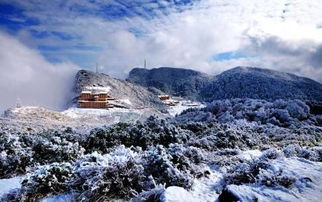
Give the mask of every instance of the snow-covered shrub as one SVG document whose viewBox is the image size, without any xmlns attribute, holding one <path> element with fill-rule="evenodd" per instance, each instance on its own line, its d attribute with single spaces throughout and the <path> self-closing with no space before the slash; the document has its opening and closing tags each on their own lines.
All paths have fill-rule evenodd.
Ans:
<svg viewBox="0 0 322 202">
<path fill-rule="evenodd" d="M 226 113 L 222 113 L 219 117 L 218 115 L 218 121 L 220 121 L 222 123 L 232 122 L 234 120 L 234 116 L 233 116 L 228 112 L 224 112 Z"/>
<path fill-rule="evenodd" d="M 287 102 L 285 100 L 279 99 L 277 101 L 276 99 L 273 103 L 273 108 L 280 109 L 285 109 L 287 105 Z"/>
<path fill-rule="evenodd" d="M 19 137 L 14 135 L 12 135 L 5 133 L 1 133 L 0 136 L 0 178 L 7 177 L 11 175 L 12 174 L 20 174 L 25 172 L 26 168 L 32 164 L 32 153 L 30 148 L 26 147 L 26 145 L 21 142 Z"/>
<path fill-rule="evenodd" d="M 286 188 L 291 188 L 294 183 L 295 183 L 297 179 L 291 176 L 283 174 L 283 172 L 281 171 L 277 172 L 273 172 L 270 170 L 263 170 L 259 175 L 257 181 L 257 183 L 268 186 L 272 187 L 277 186 L 282 186 Z"/>
<path fill-rule="evenodd" d="M 269 160 L 276 159 L 282 156 L 281 152 L 274 148 L 270 149 L 269 149 L 265 151 L 264 151 L 260 157 L 261 160 Z"/>
<path fill-rule="evenodd" d="M 287 104 L 286 109 L 289 113 L 291 117 L 296 118 L 299 120 L 304 120 L 308 118 L 309 116 L 310 108 L 303 102 L 299 100 L 292 100 L 294 101 L 289 101 Z"/>
<path fill-rule="evenodd" d="M 234 184 L 238 185 L 248 183 L 254 183 L 257 181 L 257 177 L 262 169 L 266 169 L 269 167 L 269 163 L 267 161 L 263 160 L 253 160 L 255 161 L 250 161 L 238 164 L 234 167 L 228 171 L 228 172 L 225 176 L 225 182 L 228 184 Z"/>
<path fill-rule="evenodd" d="M 90 135 L 84 143 L 85 148 L 87 153 L 95 151 L 99 151 L 103 153 L 107 153 L 111 147 L 118 145 L 133 146 L 138 146 L 146 149 L 150 146 L 159 144 L 162 145 L 167 146 L 172 143 L 186 143 L 190 134 L 190 132 L 179 127 L 174 124 L 164 120 L 160 120 L 154 117 L 150 117 L 146 122 L 142 123 L 138 122 L 135 124 L 126 124 L 120 123 L 105 129 L 96 129 L 92 130 Z"/>
<path fill-rule="evenodd" d="M 285 109 L 275 109 L 272 114 L 272 116 L 276 118 L 281 124 L 281 126 L 287 126 L 291 123 L 289 123 L 291 119 L 291 118 L 287 110 Z"/>
<path fill-rule="evenodd" d="M 201 164 L 204 160 L 205 160 L 204 155 L 201 150 L 195 147 L 189 146 L 185 146 L 181 144 L 171 144 L 170 145 L 167 151 L 170 156 L 172 157 L 171 160 L 175 167 L 182 171 L 189 171 L 192 175 L 200 177 L 204 174 L 199 170 L 197 165 Z"/>
<path fill-rule="evenodd" d="M 309 123 L 311 116 L 309 108 L 310 107 L 303 102 L 299 100 L 277 100 L 273 102 L 269 102 L 265 100 L 249 99 L 230 99 L 228 100 L 216 100 L 209 104 L 206 108 L 200 109 L 196 109 L 185 112 L 175 118 L 175 120 L 182 122 L 193 121 L 205 122 L 206 121 L 217 121 L 221 123 L 233 123 L 237 120 L 243 119 L 252 122 L 257 122 L 261 124 L 271 123 L 271 124 L 284 127 L 289 127 L 295 124 Z M 210 114 L 206 115 L 210 117 L 196 120 L 195 116 L 196 117 L 203 117 L 205 113 L 212 113 Z M 316 125 L 318 123 L 317 118 L 315 118 Z"/>
<path fill-rule="evenodd" d="M 71 164 L 67 163 L 54 163 L 49 165 L 41 167 L 37 170 L 31 174 L 26 177 L 22 182 L 22 187 L 19 194 L 21 196 L 15 196 L 22 199 L 22 201 L 31 201 L 42 198 L 50 194 L 55 194 L 62 193 L 68 190 L 68 187 L 66 183 L 70 177 L 72 172 L 72 168 Z"/>
<path fill-rule="evenodd" d="M 182 123 L 193 122 L 211 122 L 215 121 L 215 117 L 214 116 L 211 112 L 205 111 L 202 109 L 193 108 L 189 108 L 181 113 L 180 115 L 176 115 L 175 120 Z"/>
<path fill-rule="evenodd" d="M 303 158 L 314 161 L 321 161 L 321 149 L 318 149 L 318 147 L 315 151 L 308 149 L 307 149 L 298 145 L 287 145 L 283 150 L 285 156 L 288 157 L 298 157 Z"/>
<path fill-rule="evenodd" d="M 34 138 L 36 139 L 32 147 L 32 150 L 34 154 L 33 157 L 36 162 L 42 164 L 56 162 L 73 161 L 75 160 L 82 155 L 84 151 L 83 150 L 80 146 L 78 142 L 74 143 L 68 141 L 63 138 L 57 137 L 53 137 L 49 140 L 48 140 L 41 138 Z"/>
<path fill-rule="evenodd" d="M 190 188 L 192 185 L 192 176 L 188 173 L 185 171 L 181 171 L 173 165 L 174 164 L 170 161 L 172 160 L 172 155 L 168 154 L 166 150 L 162 145 L 158 145 L 158 146 L 151 148 L 144 156 L 144 166 L 148 175 L 150 175 L 153 177 L 157 184 L 165 184 L 166 187 L 171 186 L 178 186 L 186 188 Z"/>
<path fill-rule="evenodd" d="M 218 115 L 223 113 L 227 111 L 231 108 L 231 102 L 230 104 L 229 100 L 218 100 L 220 101 L 216 101 L 212 102 L 208 107 L 207 105 L 207 111 L 208 111 L 214 114 L 214 115 Z"/>
<path fill-rule="evenodd" d="M 114 198 L 126 198 L 128 199 L 134 196 L 135 194 L 140 192 L 150 184 L 149 180 L 144 173 L 144 168 L 137 157 L 130 150 L 123 147 L 119 147 L 113 153 L 102 155 L 95 153 L 88 155 L 76 162 L 73 171 L 73 175 L 69 183 L 69 184 L 74 191 L 81 193 L 76 200 L 81 201 L 99 201 L 108 200 Z"/>
<path fill-rule="evenodd" d="M 202 148 L 206 149 L 210 151 L 214 151 L 214 150 L 230 148 L 232 149 L 237 148 L 241 149 L 244 148 L 251 148 L 255 146 L 260 144 L 260 140 L 259 135 L 258 133 L 254 131 L 252 135 L 247 132 L 242 130 L 237 130 L 233 128 L 227 127 L 222 127 L 222 129 L 218 131 L 216 126 L 215 128 L 214 126 L 214 130 L 211 129 L 205 132 L 204 136 L 197 139 L 190 140 L 189 144 L 193 146 Z"/>
</svg>

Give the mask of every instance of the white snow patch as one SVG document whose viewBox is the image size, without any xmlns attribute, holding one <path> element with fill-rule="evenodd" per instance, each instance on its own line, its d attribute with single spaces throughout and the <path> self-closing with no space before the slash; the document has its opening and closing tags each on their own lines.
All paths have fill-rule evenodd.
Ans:
<svg viewBox="0 0 322 202">
<path fill-rule="evenodd" d="M 199 102 L 194 102 L 187 100 L 182 100 L 184 101 L 179 101 L 179 103 L 175 106 L 170 106 L 168 110 L 169 114 L 172 116 L 173 116 L 177 115 L 190 108 L 201 108 L 205 107 L 205 105 Z"/>
<path fill-rule="evenodd" d="M 106 116 L 110 116 L 114 113 L 131 113 L 142 114 L 143 112 L 143 110 L 135 109 L 115 108 L 103 109 L 99 109 L 81 108 L 70 108 L 66 110 L 61 113 L 71 118 L 85 118 L 94 116 L 101 117 Z"/>
<path fill-rule="evenodd" d="M 85 87 L 85 90 L 88 91 L 104 92 L 109 92 L 111 89 L 112 88 L 108 86 L 102 87 L 92 87 L 88 86 L 90 87 Z"/>
<path fill-rule="evenodd" d="M 0 179 L 0 196 L 7 193 L 11 190 L 14 189 L 19 188 L 21 187 L 21 183 L 24 177 L 25 176 L 19 176 L 15 177 L 6 179 Z"/>
<path fill-rule="evenodd" d="M 242 151 L 241 154 L 237 155 L 242 159 L 247 160 L 249 160 L 255 159 L 262 155 L 262 152 L 259 150 L 245 150 L 247 151 Z"/>
<path fill-rule="evenodd" d="M 161 196 L 161 201 L 166 202 L 194 202 L 196 201 L 193 197 L 188 191 L 181 187 L 173 186 L 169 186 L 165 191 L 162 197 Z"/>
<path fill-rule="evenodd" d="M 47 197 L 39 201 L 42 202 L 68 202 L 73 201 L 73 195 L 71 194 L 62 194 L 58 195 Z"/>
<path fill-rule="evenodd" d="M 215 171 L 210 171 L 210 175 L 209 176 L 194 180 L 194 182 L 191 191 L 189 191 L 193 197 L 195 202 L 213 202 L 218 196 L 218 192 L 217 194 L 216 189 L 222 186 L 221 182 L 223 178 L 223 177 L 222 173 Z"/>
<path fill-rule="evenodd" d="M 255 198 L 259 201 L 314 201 L 321 201 L 322 191 L 322 163 L 309 161 L 301 158 L 279 158 L 271 162 L 271 168 L 270 168 L 273 172 L 277 172 L 282 171 L 286 175 L 294 177 L 297 179 L 294 186 L 289 189 L 280 186 L 278 187 L 269 187 L 262 185 L 251 184 L 237 185 L 228 185 L 227 188 L 233 193 L 240 198 L 241 201 L 253 201 Z"/>
<path fill-rule="evenodd" d="M 132 105 L 132 102 L 128 99 L 120 99 L 119 101 L 129 105 Z"/>
</svg>

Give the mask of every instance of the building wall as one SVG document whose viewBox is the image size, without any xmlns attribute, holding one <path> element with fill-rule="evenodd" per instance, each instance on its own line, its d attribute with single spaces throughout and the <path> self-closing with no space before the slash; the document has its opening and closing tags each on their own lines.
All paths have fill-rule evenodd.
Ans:
<svg viewBox="0 0 322 202">
<path fill-rule="evenodd" d="M 79 100 L 79 107 L 84 108 L 106 108 L 108 107 L 108 103 L 107 98 L 110 97 L 106 94 L 108 93 L 103 93 L 95 94 L 89 93 L 85 92 L 87 93 L 81 93 Z"/>
<path fill-rule="evenodd" d="M 90 101 L 88 102 L 80 102 L 79 105 L 81 108 L 107 108 L 108 104 L 107 102 L 100 102 Z"/>
</svg>

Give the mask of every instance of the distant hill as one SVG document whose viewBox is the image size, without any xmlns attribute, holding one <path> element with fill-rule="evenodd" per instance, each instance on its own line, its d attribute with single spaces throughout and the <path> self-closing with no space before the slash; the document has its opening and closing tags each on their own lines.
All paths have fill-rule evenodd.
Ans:
<svg viewBox="0 0 322 202">
<path fill-rule="evenodd" d="M 78 96 L 82 90 L 86 90 L 86 87 L 109 87 L 109 94 L 114 98 L 125 101 L 125 103 L 130 103 L 132 107 L 151 107 L 160 109 L 164 107 L 157 96 L 160 92 L 158 90 L 151 88 L 146 88 L 139 85 L 135 84 L 122 80 L 114 78 L 105 74 L 97 73 L 85 70 L 80 70 L 76 75 L 75 80 L 75 84 L 74 91 Z"/>
<path fill-rule="evenodd" d="M 139 68 L 133 69 L 129 74 L 128 81 L 145 86 L 152 86 L 172 95 L 177 95 L 189 98 L 194 98 L 201 101 L 211 101 L 219 99 L 240 98 L 250 98 L 270 100 L 283 99 L 296 99 L 305 100 L 322 101 L 322 84 L 311 79 L 277 71 L 252 67 L 237 67 L 226 71 L 216 76 L 212 76 L 193 70 L 173 68 L 163 68 L 152 69 L 150 70 Z"/>
<path fill-rule="evenodd" d="M 147 87 L 154 87 L 168 94 L 185 97 L 191 99 L 198 99 L 202 90 L 209 85 L 212 80 L 212 76 L 197 71 L 186 69 L 165 67 L 159 68 L 150 70 L 141 68 L 135 68 L 130 71 L 127 81 Z"/>
</svg>

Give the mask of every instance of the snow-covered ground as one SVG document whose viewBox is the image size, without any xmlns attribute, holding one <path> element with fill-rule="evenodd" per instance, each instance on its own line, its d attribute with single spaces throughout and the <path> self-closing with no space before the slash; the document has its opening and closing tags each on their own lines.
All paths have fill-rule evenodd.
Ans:
<svg viewBox="0 0 322 202">
<path fill-rule="evenodd" d="M 195 202 L 208 202 L 213 201 L 217 198 L 219 194 L 216 191 L 217 187 L 220 187 L 223 177 L 222 173 L 215 170 L 213 170 L 209 169 L 210 173 L 210 175 L 209 176 L 194 180 L 194 183 L 192 188 L 190 192 Z"/>
<path fill-rule="evenodd" d="M 21 183 L 23 179 L 24 176 L 19 176 L 15 177 L 6 179 L 0 179 L 0 196 L 7 193 L 11 190 L 14 189 L 19 188 L 21 187 Z"/>
<path fill-rule="evenodd" d="M 110 86 L 102 87 L 95 87 L 89 86 L 84 88 L 86 89 L 84 90 L 91 91 L 97 91 L 104 92 L 108 92 L 112 89 L 111 88 Z"/>
<path fill-rule="evenodd" d="M 281 172 L 285 175 L 294 177 L 299 180 L 295 182 L 294 186 L 289 189 L 280 186 L 276 187 L 270 187 L 263 185 L 252 184 L 234 185 L 228 185 L 227 189 L 236 196 L 242 201 L 286 201 L 292 202 L 295 201 L 321 201 L 322 191 L 322 162 L 314 162 L 301 158 L 279 158 L 272 161 L 270 165 L 271 165 L 270 170 L 273 173 L 277 173 Z"/>
<path fill-rule="evenodd" d="M 238 155 L 239 157 L 240 158 L 246 160 L 250 160 L 258 158 L 262 153 L 260 150 L 247 150 L 242 152 L 240 152 L 242 153 Z"/>
<path fill-rule="evenodd" d="M 168 110 L 168 111 L 171 116 L 175 116 L 175 115 L 179 114 L 185 110 L 189 109 L 190 108 L 201 108 L 205 107 L 205 105 L 199 102 L 192 102 L 188 100 L 182 100 L 184 101 L 179 101 L 179 103 L 175 106 L 170 106 Z"/>
<path fill-rule="evenodd" d="M 73 197 L 72 199 L 73 195 L 71 194 L 62 194 L 58 195 L 47 197 L 39 201 L 42 202 L 69 202 L 73 201 Z"/>
<path fill-rule="evenodd" d="M 110 116 L 116 113 L 132 113 L 136 114 L 141 115 L 144 113 L 144 110 L 134 109 L 116 108 L 102 109 L 78 108 L 74 107 L 76 108 L 69 108 L 61 113 L 71 118 L 75 118 L 94 117 L 92 116 L 101 117 Z"/>
<path fill-rule="evenodd" d="M 282 170 L 284 174 L 292 176 L 300 180 L 297 181 L 294 186 L 289 189 L 282 187 L 270 187 L 263 185 L 252 184 L 234 185 L 228 185 L 227 187 L 229 191 L 239 198 L 241 202 L 256 201 L 269 201 L 273 202 L 278 201 L 286 201 L 290 202 L 299 201 L 321 201 L 322 191 L 322 163 L 309 161 L 301 158 L 279 158 L 271 162 L 271 169 L 275 172 L 279 172 Z M 204 202 L 216 201 L 219 195 L 216 190 L 221 188 L 222 184 L 219 182 L 222 178 L 222 173 L 214 171 L 213 170 L 209 176 L 194 181 L 194 185 L 190 191 L 187 191 L 179 187 L 168 187 L 165 192 L 164 197 L 164 202 L 183 202 L 187 201 Z M 259 152 L 257 150 L 244 152 L 242 155 L 248 158 L 253 155 L 257 156 Z"/>
<path fill-rule="evenodd" d="M 101 123 L 104 125 L 109 125 L 121 122 L 130 122 L 143 121 L 147 118 L 152 115 L 156 115 L 159 117 L 166 116 L 155 110 L 150 108 L 138 109 L 115 108 L 103 109 L 95 109 L 75 108 L 70 108 L 62 112 L 62 114 L 70 118 L 77 120 L 88 120 L 91 122 L 96 121 L 97 123 Z"/>
</svg>

